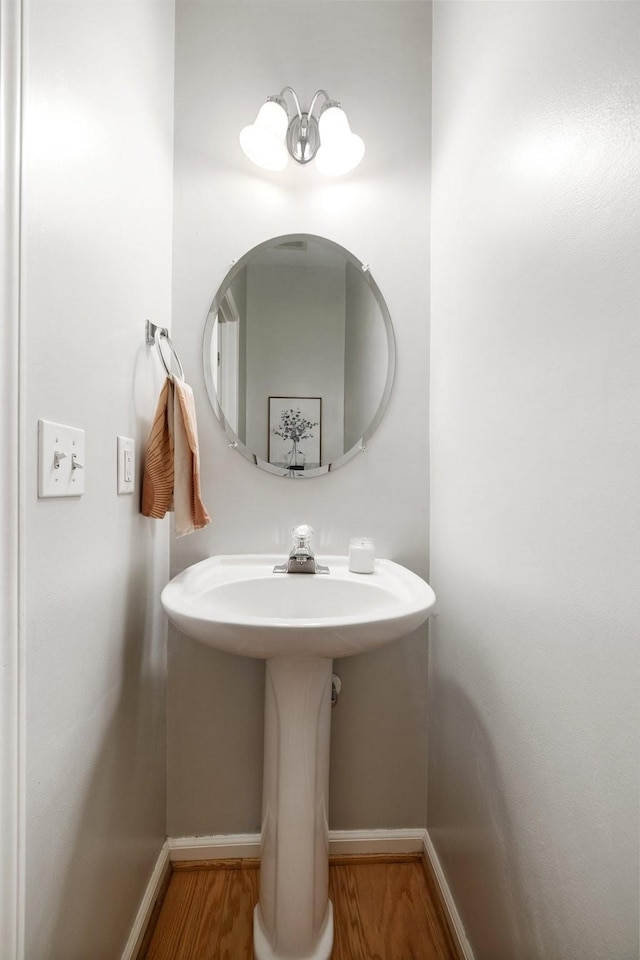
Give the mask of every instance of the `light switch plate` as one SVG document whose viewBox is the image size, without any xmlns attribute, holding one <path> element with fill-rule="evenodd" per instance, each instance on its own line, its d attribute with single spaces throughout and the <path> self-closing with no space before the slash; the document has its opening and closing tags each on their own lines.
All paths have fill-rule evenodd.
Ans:
<svg viewBox="0 0 640 960">
<path fill-rule="evenodd" d="M 38 498 L 65 497 L 80 497 L 85 491 L 85 433 L 82 429 L 40 419 L 38 423 Z"/>
<path fill-rule="evenodd" d="M 120 436 L 117 436 L 117 494 L 124 494 L 133 493 L 135 485 L 135 443 L 133 439 Z"/>
</svg>

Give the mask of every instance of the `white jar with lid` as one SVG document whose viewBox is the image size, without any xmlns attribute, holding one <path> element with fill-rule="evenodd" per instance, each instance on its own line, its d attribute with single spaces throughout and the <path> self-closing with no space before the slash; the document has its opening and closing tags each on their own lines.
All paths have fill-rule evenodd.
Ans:
<svg viewBox="0 0 640 960">
<path fill-rule="evenodd" d="M 371 538 L 363 537 L 355 537 L 350 540 L 349 549 L 349 571 L 356 573 L 366 574 L 370 574 L 374 572 L 375 564 L 375 547 L 374 542 Z"/>
</svg>

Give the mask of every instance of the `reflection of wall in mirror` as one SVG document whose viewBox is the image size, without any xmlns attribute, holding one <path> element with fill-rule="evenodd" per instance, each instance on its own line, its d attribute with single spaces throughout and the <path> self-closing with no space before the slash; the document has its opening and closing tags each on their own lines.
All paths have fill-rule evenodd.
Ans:
<svg viewBox="0 0 640 960">
<path fill-rule="evenodd" d="M 312 396 L 322 398 L 322 461 L 327 464 L 343 454 L 345 311 L 345 276 L 343 267 L 318 266 L 306 267 L 249 264 L 246 269 L 246 446 L 263 459 L 268 459 L 268 396 Z"/>
<path fill-rule="evenodd" d="M 346 297 L 348 321 L 345 332 L 344 450 L 350 450 L 361 438 L 364 432 L 371 424 L 382 398 L 388 371 L 388 348 L 385 328 L 380 319 L 380 309 L 372 291 L 359 269 L 350 262 L 346 263 Z"/>
<path fill-rule="evenodd" d="M 209 359 L 211 367 L 213 385 L 217 399 L 226 421 L 233 432 L 244 442 L 246 430 L 246 325 L 245 321 L 246 307 L 246 282 L 245 271 L 241 271 L 230 284 L 216 311 Z"/>
<path fill-rule="evenodd" d="M 238 421 L 237 434 L 243 442 L 246 434 L 246 323 L 244 319 L 246 315 L 246 272 L 242 269 L 231 284 L 231 291 L 237 307 L 240 320 L 239 325 L 239 347 L 238 360 L 239 364 L 238 377 L 238 400 L 237 417 Z"/>
</svg>

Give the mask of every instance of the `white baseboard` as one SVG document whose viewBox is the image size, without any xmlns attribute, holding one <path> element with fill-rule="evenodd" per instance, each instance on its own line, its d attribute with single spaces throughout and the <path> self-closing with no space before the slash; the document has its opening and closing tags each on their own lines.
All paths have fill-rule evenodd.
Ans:
<svg viewBox="0 0 640 960">
<path fill-rule="evenodd" d="M 245 858 L 256 858 L 260 856 L 260 834 L 227 834 L 221 835 L 169 838 L 168 843 L 171 861 L 190 861 Z"/>
<path fill-rule="evenodd" d="M 424 828 L 415 829 L 329 831 L 329 853 L 346 855 L 388 853 L 410 853 L 423 851 Z M 260 857 L 260 834 L 241 834 L 239 835 L 220 835 L 196 837 L 168 838 L 171 861 L 193 861 L 213 859 L 251 858 Z"/>
<path fill-rule="evenodd" d="M 379 854 L 383 853 L 396 854 L 416 853 L 421 851 L 424 832 L 423 828 L 408 829 L 329 831 L 329 854 L 356 855 Z"/>
<path fill-rule="evenodd" d="M 135 960 L 139 950 L 157 898 L 160 892 L 169 864 L 169 843 L 165 841 L 158 857 L 143 897 L 128 940 L 120 960 Z"/>
<path fill-rule="evenodd" d="M 424 854 L 430 864 L 441 894 L 442 900 L 447 913 L 451 930 L 456 940 L 459 951 L 464 960 L 474 960 L 473 952 L 466 936 L 462 922 L 450 890 L 447 880 L 428 832 L 426 829 L 423 833 L 423 848 Z"/>
</svg>

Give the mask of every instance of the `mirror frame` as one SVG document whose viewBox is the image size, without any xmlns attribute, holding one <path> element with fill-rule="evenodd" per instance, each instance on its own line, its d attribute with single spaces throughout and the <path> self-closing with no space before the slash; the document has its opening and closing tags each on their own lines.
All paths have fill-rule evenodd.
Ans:
<svg viewBox="0 0 640 960">
<path fill-rule="evenodd" d="M 390 313 L 380 289 L 372 276 L 368 265 L 362 262 L 345 248 L 331 240 L 314 234 L 298 233 L 273 237 L 255 246 L 234 263 L 220 285 L 207 313 L 203 341 L 203 366 L 206 389 L 215 415 L 222 426 L 232 448 L 236 450 L 252 463 L 274 475 L 299 479 L 309 479 L 327 474 L 342 466 L 366 448 L 366 444 L 379 425 L 389 402 L 395 376 L 396 362 L 396 343 Z M 376 301 L 384 324 L 388 353 L 387 376 L 380 402 L 371 422 L 358 441 L 334 461 L 301 473 L 288 470 L 270 463 L 252 452 L 237 435 L 228 422 L 220 405 L 214 385 L 210 359 L 215 319 L 230 285 L 243 268 L 259 253 L 279 243 L 300 241 L 311 240 L 342 254 L 345 258 L 360 270 Z"/>
</svg>

